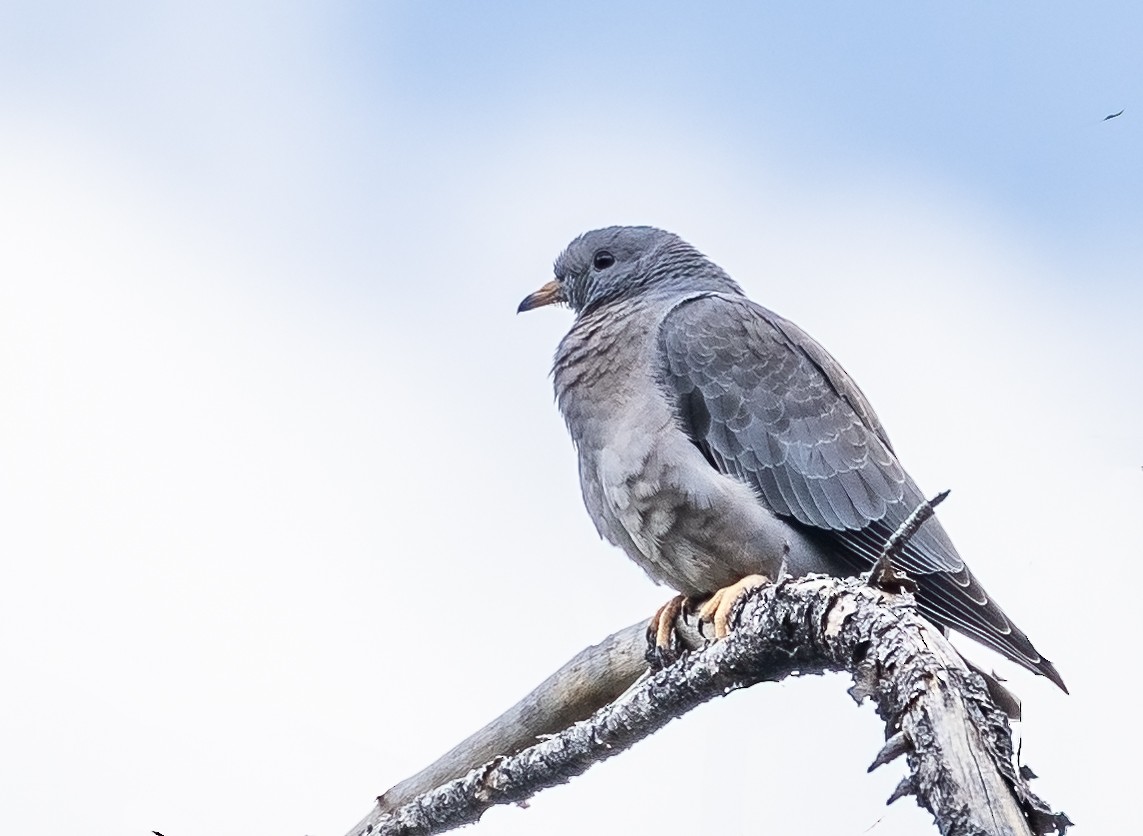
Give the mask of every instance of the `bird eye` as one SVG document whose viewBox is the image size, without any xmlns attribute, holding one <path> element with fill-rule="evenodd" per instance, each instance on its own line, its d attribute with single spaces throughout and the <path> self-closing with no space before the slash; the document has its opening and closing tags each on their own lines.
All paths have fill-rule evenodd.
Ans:
<svg viewBox="0 0 1143 836">
<path fill-rule="evenodd" d="M 593 265 L 595 268 L 600 270 L 607 269 L 615 263 L 615 258 L 610 252 L 604 251 L 599 251 L 594 256 L 593 261 Z"/>
</svg>

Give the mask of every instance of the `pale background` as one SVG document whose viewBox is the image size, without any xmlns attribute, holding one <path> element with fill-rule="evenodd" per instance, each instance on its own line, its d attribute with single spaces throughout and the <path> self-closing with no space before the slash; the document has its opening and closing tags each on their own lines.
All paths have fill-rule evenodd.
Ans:
<svg viewBox="0 0 1143 836">
<path fill-rule="evenodd" d="M 516 303 L 550 277 L 550 262 L 576 233 L 610 223 L 650 223 L 678 231 L 734 274 L 756 300 L 799 322 L 843 361 L 874 402 L 907 466 L 926 490 L 954 489 L 940 516 L 979 577 L 1062 671 L 1074 695 L 998 661 L 1025 702 L 1024 758 L 1042 777 L 1035 786 L 1090 834 L 1120 832 L 1137 821 L 1138 642 L 1143 446 L 1140 431 L 1143 292 L 1143 11 L 1133 3 L 784 4 L 598 3 L 5 3 L 0 19 L 0 833 L 339 836 L 369 809 L 371 799 L 505 708 L 583 646 L 652 612 L 668 595 L 596 536 L 580 502 L 572 450 L 551 399 L 548 362 L 571 317 L 559 309 L 515 316 Z M 910 800 L 883 807 L 904 766 L 864 774 L 880 743 L 881 723 L 831 676 L 756 688 L 703 707 L 624 755 L 520 808 L 492 810 L 473 833 L 936 833 Z"/>
</svg>

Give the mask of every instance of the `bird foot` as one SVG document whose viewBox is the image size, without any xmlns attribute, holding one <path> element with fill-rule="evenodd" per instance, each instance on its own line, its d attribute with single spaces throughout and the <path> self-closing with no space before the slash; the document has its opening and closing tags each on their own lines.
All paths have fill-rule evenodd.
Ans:
<svg viewBox="0 0 1143 836">
<path fill-rule="evenodd" d="M 699 623 L 713 623 L 716 640 L 727 636 L 732 626 L 731 622 L 734 611 L 748 592 L 770 583 L 767 577 L 757 574 L 751 574 L 733 584 L 718 590 L 702 604 L 698 612 Z"/>
<path fill-rule="evenodd" d="M 648 650 L 646 656 L 648 663 L 654 668 L 667 667 L 677 659 L 679 654 L 679 641 L 675 629 L 675 623 L 680 613 L 688 611 L 691 605 L 685 595 L 676 595 L 659 608 L 649 623 L 647 631 Z"/>
</svg>

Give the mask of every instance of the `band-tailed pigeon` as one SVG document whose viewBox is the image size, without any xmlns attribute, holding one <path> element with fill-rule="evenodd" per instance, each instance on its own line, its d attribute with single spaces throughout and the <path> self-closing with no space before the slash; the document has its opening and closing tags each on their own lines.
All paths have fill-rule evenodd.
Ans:
<svg viewBox="0 0 1143 836">
<path fill-rule="evenodd" d="M 871 568 L 890 536 L 925 498 L 900 463 L 871 405 L 843 368 L 799 327 L 751 301 L 724 271 L 674 234 L 648 227 L 611 227 L 582 234 L 556 259 L 554 279 L 520 303 L 519 311 L 565 302 L 577 315 L 556 353 L 553 375 L 557 400 L 578 452 L 580 480 L 586 507 L 601 536 L 622 548 L 648 575 L 696 601 L 757 573 L 774 578 L 783 559 L 794 576 L 816 571 L 845 577 Z M 967 635 L 1066 689 L 1058 672 L 982 589 L 934 517 L 907 542 L 894 564 L 918 582 L 918 608 L 929 620 Z"/>
</svg>

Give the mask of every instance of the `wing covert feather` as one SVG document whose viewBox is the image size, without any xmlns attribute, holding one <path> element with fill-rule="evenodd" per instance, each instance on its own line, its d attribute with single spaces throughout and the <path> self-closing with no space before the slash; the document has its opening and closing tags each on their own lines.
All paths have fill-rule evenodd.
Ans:
<svg viewBox="0 0 1143 836">
<path fill-rule="evenodd" d="M 680 302 L 661 320 L 659 334 L 662 384 L 679 405 L 680 425 L 716 469 L 750 483 L 769 510 L 819 534 L 855 573 L 869 569 L 890 536 L 924 499 L 918 487 L 902 468 L 870 403 L 838 362 L 796 325 L 741 296 L 702 292 Z M 925 523 L 906 545 L 896 563 L 920 581 L 919 605 L 932 618 L 1040 671 L 1062 686 L 1058 673 L 984 593 L 936 518 Z"/>
<path fill-rule="evenodd" d="M 905 498 L 907 480 L 868 401 L 840 366 L 798 328 L 746 299 L 711 293 L 681 302 L 664 319 L 659 329 L 666 385 L 675 397 L 702 403 L 707 416 L 696 443 L 705 444 L 738 475 L 747 474 L 774 513 L 792 517 L 805 525 L 836 531 L 855 530 L 882 519 Z M 951 568 L 938 556 L 934 568 Z"/>
</svg>

